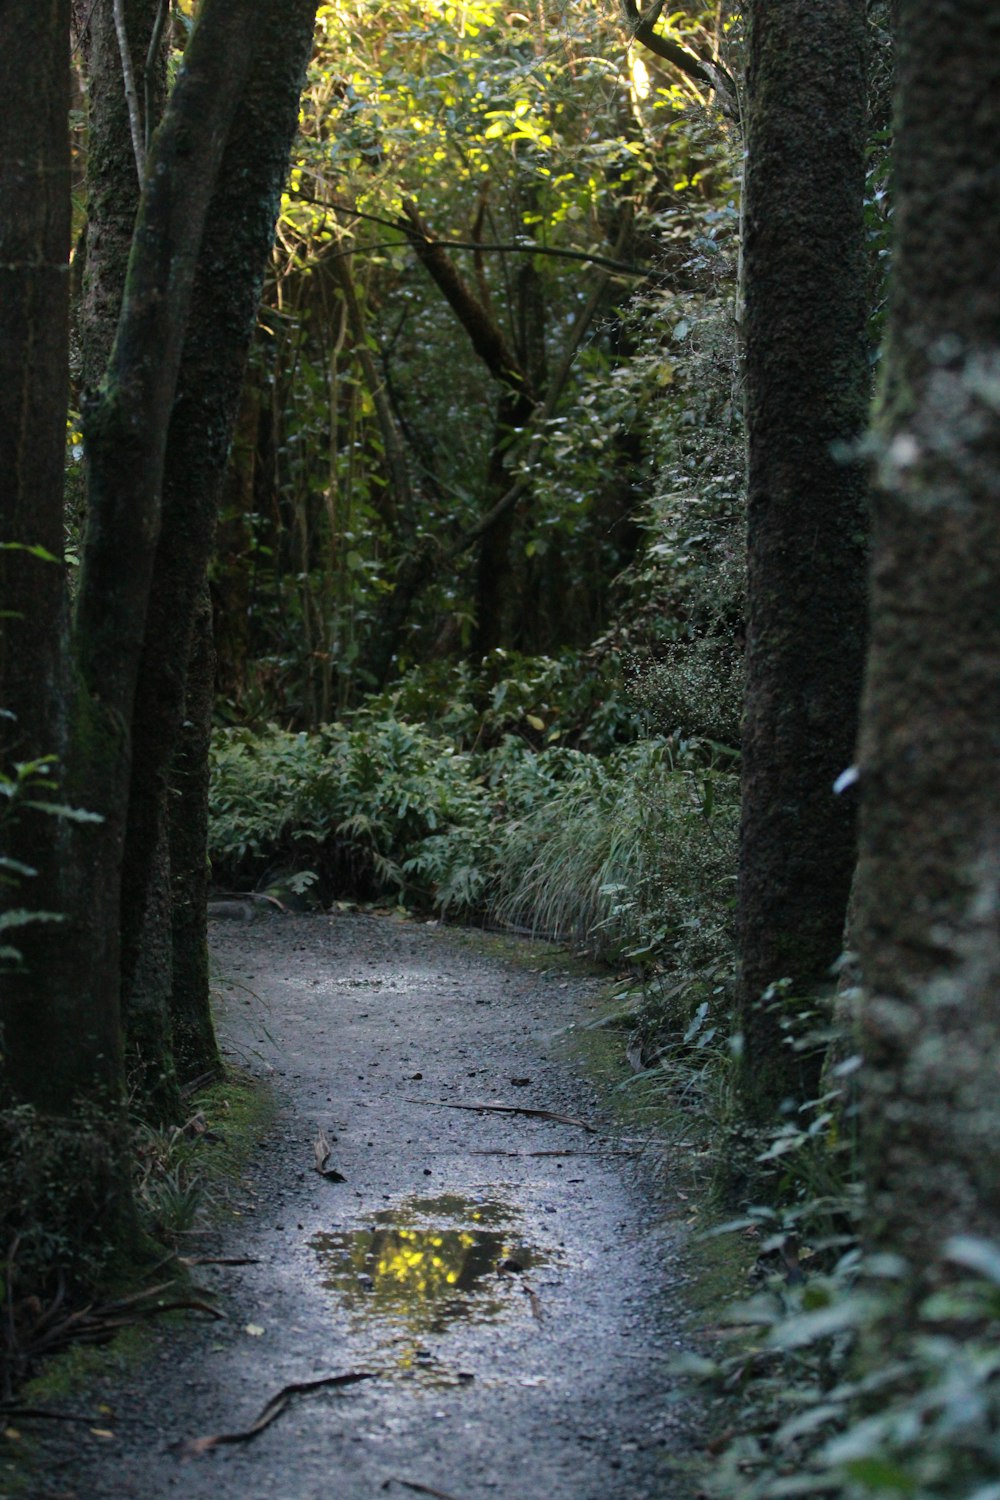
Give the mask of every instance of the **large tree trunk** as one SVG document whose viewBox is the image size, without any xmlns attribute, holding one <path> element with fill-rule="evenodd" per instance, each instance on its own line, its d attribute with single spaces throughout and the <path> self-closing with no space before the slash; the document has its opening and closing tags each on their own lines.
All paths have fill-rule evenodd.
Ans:
<svg viewBox="0 0 1000 1500">
<path fill-rule="evenodd" d="M 169 1002 L 176 1067 L 179 1079 L 186 1084 L 218 1074 L 222 1067 L 209 1002 L 209 960 L 207 934 L 208 869 L 206 856 L 209 818 L 209 753 L 213 716 L 215 659 L 213 646 L 211 604 L 206 580 L 195 610 L 181 724 L 171 764 L 167 805 L 168 841 L 167 852 L 171 883 L 170 931 L 172 954 L 169 969 L 171 983 Z"/>
<path fill-rule="evenodd" d="M 0 698 L 5 774 L 17 763 L 66 754 L 64 629 L 65 605 L 63 555 L 63 492 L 67 391 L 70 206 L 69 107 L 69 3 L 39 6 L 33 0 L 0 7 L 0 47 L 7 77 L 0 105 L 0 467 L 3 549 L 0 553 Z M 120 1083 L 116 1012 L 94 1006 L 78 1018 L 71 994 L 62 992 L 58 971 L 45 1007 L 35 1004 L 33 977 L 45 966 L 59 967 L 60 943 L 53 942 L 51 928 L 38 925 L 13 931 L 25 968 L 4 975 L 2 1018 L 7 1089 L 45 1110 L 68 1109 L 76 1092 L 117 1091 Z M 63 915 L 60 876 L 72 826 L 38 810 L 12 811 L 3 828 L 4 853 L 38 872 L 20 883 L 0 882 L 0 903 L 10 911 L 25 907 Z M 47 557 L 20 549 L 43 547 Z"/>
<path fill-rule="evenodd" d="M 1000 353 L 1000 180 L 996 167 L 1000 114 L 1000 18 L 985 0 L 947 8 L 922 0 L 901 0 L 899 7 L 895 259 L 880 425 L 881 457 L 873 539 L 872 639 L 862 719 L 859 943 L 868 998 L 864 1009 L 864 1140 L 872 1241 L 904 1252 L 933 1275 L 945 1236 L 961 1230 L 1000 1238 L 1000 788 Z"/>
<path fill-rule="evenodd" d="M 68 751 L 65 571 L 63 565 L 63 488 L 68 375 L 70 164 L 67 116 L 70 95 L 69 0 L 0 5 L 0 52 L 5 64 L 5 86 L 0 102 L 0 543 L 0 743 L 0 774 L 17 777 L 14 767 L 53 755 L 64 761 Z M 2 1203 L 24 1230 L 28 1257 L 38 1250 L 38 1229 L 61 1247 L 57 1268 L 43 1247 L 35 1262 L 38 1281 L 26 1281 L 18 1256 L 19 1235 L 7 1246 L 7 1295 L 52 1294 L 58 1285 L 92 1281 L 110 1245 L 129 1247 L 135 1230 L 121 1107 L 123 1079 L 116 1001 L 100 995 L 81 1006 L 63 926 L 38 923 L 3 930 L 0 946 L 16 946 L 23 958 L 20 967 L 0 956 L 0 1153 L 17 1152 L 15 1200 Z M 41 809 L 22 808 L 8 802 L 1 820 L 0 914 L 15 920 L 18 909 L 64 916 L 67 906 L 64 872 L 76 853 L 80 825 Z M 30 800 L 60 801 L 43 781 L 61 782 L 60 764 L 20 781 Z M 9 1102 L 34 1106 L 34 1117 L 5 1110 Z M 80 1095 L 90 1107 L 77 1112 Z"/>
<path fill-rule="evenodd" d="M 298 116 L 298 103 L 311 45 L 315 0 L 260 0 L 256 7 L 260 36 L 254 64 L 234 119 L 206 226 L 166 452 L 162 518 L 135 701 L 132 768 L 125 853 L 122 914 L 124 983 L 135 1034 L 140 1016 L 149 1037 L 133 1036 L 138 1048 L 156 1056 L 169 1035 L 173 986 L 169 962 L 152 967 L 140 961 L 143 950 L 170 950 L 170 909 L 157 901 L 157 869 L 167 872 L 167 779 L 180 729 L 193 626 L 214 539 L 219 501 L 265 269 Z M 205 954 L 183 954 L 176 999 L 178 1019 L 183 1029 L 183 1067 L 186 1077 L 212 1071 L 219 1064 L 211 1029 Z M 173 851 L 195 866 L 169 875 L 178 891 L 204 887 L 205 829 L 199 836 L 174 830 Z M 194 755 L 208 756 L 199 719 L 196 735 L 187 737 L 184 777 L 200 786 L 206 767 L 191 762 Z M 189 911 L 177 930 L 204 947 L 204 920 Z M 196 802 L 175 812 L 173 822 L 198 812 Z M 206 975 L 197 997 L 191 987 L 195 971 Z"/>
<path fill-rule="evenodd" d="M 120 879 L 129 765 L 129 729 L 157 534 L 164 446 L 204 218 L 231 118 L 253 48 L 256 6 L 206 0 L 152 155 L 130 262 L 128 289 L 106 379 L 85 413 L 89 468 L 88 528 L 70 657 L 74 692 L 50 695 L 48 725 L 32 706 L 39 686 L 13 674 L 5 683 L 7 704 L 24 724 L 24 711 L 34 714 L 33 738 L 22 747 L 31 756 L 65 747 L 61 796 L 101 817 L 99 823 L 62 822 L 59 838 L 38 838 L 47 865 L 38 884 L 39 905 L 64 914 L 58 938 L 6 983 L 5 1038 L 8 1075 L 17 1098 L 54 1113 L 73 1113 L 82 1096 L 112 1102 L 120 1094 L 119 945 Z M 3 7 L 4 24 L 22 13 L 28 48 L 38 47 L 47 64 L 25 64 L 25 76 L 51 95 L 50 57 L 66 57 L 69 23 L 67 7 Z M 38 161 L 43 203 L 66 176 L 66 93 L 61 94 L 59 128 L 13 152 L 13 161 Z M 65 280 L 66 241 L 46 246 L 42 266 L 58 266 Z M 26 268 L 39 262 L 41 245 L 25 246 L 9 260 Z M 61 27 L 40 44 L 41 10 Z M 49 288 L 51 305 L 65 322 L 65 296 Z M 38 104 L 21 101 L 22 122 L 39 119 Z M 43 682 L 62 669 L 58 660 L 39 664 Z M 45 442 L 53 441 L 50 417 L 40 423 Z M 36 331 L 41 339 L 50 326 L 44 313 Z M 24 299 L 15 287 L 10 300 L 16 307 Z M 0 112 L 11 121 L 10 96 Z M 20 39 L 8 55 L 20 56 Z"/>
<path fill-rule="evenodd" d="M 761 1003 L 768 985 L 788 979 L 793 997 L 810 997 L 826 987 L 840 947 L 855 854 L 852 806 L 833 792 L 833 782 L 853 759 L 865 633 L 865 486 L 859 465 L 844 456 L 863 430 L 868 393 L 865 341 L 866 282 L 862 214 L 865 125 L 865 0 L 754 0 L 750 7 L 745 257 L 747 418 L 749 435 L 748 558 L 749 609 L 739 893 L 739 924 L 745 1097 L 752 1112 L 765 1117 L 784 1097 L 811 1089 L 819 1070 L 788 1047 L 780 1007 Z"/>
</svg>

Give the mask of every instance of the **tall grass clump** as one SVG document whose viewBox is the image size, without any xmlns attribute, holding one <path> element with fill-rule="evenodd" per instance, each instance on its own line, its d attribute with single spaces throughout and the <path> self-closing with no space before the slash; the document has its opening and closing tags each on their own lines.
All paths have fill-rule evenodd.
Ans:
<svg viewBox="0 0 1000 1500">
<path fill-rule="evenodd" d="M 507 824 L 500 834 L 491 911 L 498 921 L 578 944 L 602 959 L 657 960 L 694 970 L 716 962 L 731 950 L 730 913 L 738 815 L 737 777 L 700 758 L 696 747 L 680 747 L 671 739 L 652 739 L 619 749 L 604 760 L 582 756 L 572 776 L 547 797 Z"/>
</svg>

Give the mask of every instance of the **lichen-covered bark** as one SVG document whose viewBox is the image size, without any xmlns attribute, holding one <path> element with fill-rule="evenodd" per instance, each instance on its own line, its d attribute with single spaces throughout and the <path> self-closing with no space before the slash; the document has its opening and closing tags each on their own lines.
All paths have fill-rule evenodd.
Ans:
<svg viewBox="0 0 1000 1500">
<path fill-rule="evenodd" d="M 751 1109 L 764 1114 L 786 1095 L 811 1088 L 815 1072 L 785 1046 L 777 1012 L 761 1005 L 762 994 L 772 982 L 790 979 L 794 996 L 813 995 L 827 983 L 839 950 L 855 854 L 851 799 L 834 797 L 833 781 L 853 760 L 865 632 L 865 486 L 859 466 L 844 456 L 863 430 L 869 388 L 864 337 L 866 277 L 862 217 L 865 122 L 865 6 L 862 0 L 754 0 L 749 9 L 745 270 L 746 404 L 749 436 L 747 693 L 743 745 L 743 804 L 738 889 L 745 1094 Z"/>
<path fill-rule="evenodd" d="M 82 304 L 78 316 L 80 343 L 80 376 L 83 387 L 95 390 L 104 374 L 118 322 L 141 189 L 131 135 L 112 0 L 74 0 L 79 45 L 84 55 L 87 80 L 88 149 L 86 170 L 87 222 Z M 141 89 L 144 84 L 148 51 L 159 8 L 159 0 L 124 0 L 123 11 L 133 65 Z M 165 50 L 159 48 L 149 75 L 149 134 L 162 116 L 166 93 Z"/>
<path fill-rule="evenodd" d="M 1000 119 L 1000 15 L 992 4 L 900 0 L 897 63 L 896 250 L 880 420 L 881 457 L 873 527 L 872 636 L 861 732 L 861 854 L 858 885 L 859 939 L 865 982 L 863 1100 L 871 1239 L 904 1251 L 933 1274 L 944 1237 L 959 1230 L 1000 1237 L 1000 699 L 1000 178 L 996 168 Z"/>
<path fill-rule="evenodd" d="M 193 623 L 214 538 L 218 507 L 263 277 L 297 120 L 299 95 L 311 44 L 315 0 L 261 0 L 256 9 L 260 33 L 254 61 L 233 120 L 202 243 L 165 457 L 162 515 L 136 691 L 122 906 L 123 974 L 128 1014 L 169 1035 L 172 986 L 170 964 L 140 966 L 142 950 L 169 948 L 170 916 L 152 901 L 157 861 L 164 862 L 168 771 L 180 730 Z M 198 998 L 193 989 L 196 955 L 183 955 L 176 994 L 177 1024 L 182 1027 L 183 1072 L 206 1073 L 218 1065 L 208 1008 L 207 968 Z M 200 739 L 187 745 L 185 777 L 198 783 L 204 772 L 191 758 L 208 753 Z M 204 867 L 204 828 L 200 851 L 187 839 L 174 840 L 176 851 Z M 175 889 L 198 882 L 197 870 L 173 871 L 170 878 Z M 187 931 L 200 944 L 204 939 L 188 920 Z"/>
</svg>

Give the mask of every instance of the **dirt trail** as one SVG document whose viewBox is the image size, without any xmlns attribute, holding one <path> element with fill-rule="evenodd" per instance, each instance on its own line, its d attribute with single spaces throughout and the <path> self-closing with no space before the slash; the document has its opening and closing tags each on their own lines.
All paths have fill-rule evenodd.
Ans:
<svg viewBox="0 0 1000 1500">
<path fill-rule="evenodd" d="M 599 981 L 556 971 L 534 972 L 441 929 L 362 914 L 215 925 L 215 959 L 223 996 L 219 1028 L 231 1058 L 270 1077 L 280 1107 L 227 1224 L 192 1241 L 199 1254 L 253 1257 L 255 1265 L 198 1270 L 226 1313 L 225 1322 L 157 1331 L 153 1353 L 121 1386 L 92 1392 L 106 1435 L 58 1436 L 31 1499 L 352 1500 L 420 1494 L 470 1500 L 685 1500 L 692 1413 L 676 1396 L 667 1364 L 678 1348 L 678 1233 L 655 1194 L 648 1165 L 617 1138 L 600 1098 L 574 1067 L 566 1030 L 596 1014 Z M 364 1369 L 379 1378 L 296 1396 L 280 1418 L 252 1441 L 184 1459 L 184 1440 L 248 1427 L 282 1386 Z M 595 1124 L 598 1133 L 547 1118 L 442 1107 L 485 1100 L 545 1110 Z M 314 1142 L 322 1127 L 340 1183 L 315 1172 Z"/>
</svg>

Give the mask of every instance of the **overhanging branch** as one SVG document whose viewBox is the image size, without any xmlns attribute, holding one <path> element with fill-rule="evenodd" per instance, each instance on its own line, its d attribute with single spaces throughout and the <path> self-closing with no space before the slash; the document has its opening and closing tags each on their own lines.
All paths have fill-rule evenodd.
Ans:
<svg viewBox="0 0 1000 1500">
<path fill-rule="evenodd" d="M 621 0 L 622 8 L 631 36 L 697 83 L 716 92 L 725 106 L 732 106 L 737 93 L 735 81 L 718 58 L 701 58 L 670 38 L 657 31 L 655 27 L 664 8 L 665 0 L 656 0 L 642 12 L 635 0 Z"/>
</svg>

